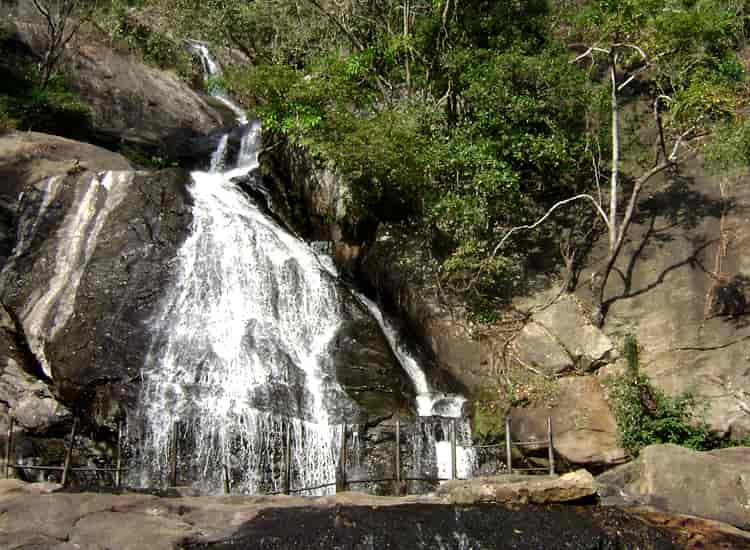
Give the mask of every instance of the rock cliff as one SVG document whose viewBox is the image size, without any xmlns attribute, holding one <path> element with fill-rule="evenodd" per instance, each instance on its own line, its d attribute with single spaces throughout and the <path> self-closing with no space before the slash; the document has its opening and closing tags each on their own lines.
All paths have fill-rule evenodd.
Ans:
<svg viewBox="0 0 750 550">
<path fill-rule="evenodd" d="M 7 255 L 0 272 L 0 425 L 5 435 L 10 417 L 16 420 L 15 461 L 36 459 L 47 465 L 62 461 L 62 440 L 74 415 L 82 421 L 82 430 L 92 445 L 112 443 L 117 425 L 136 406 L 140 387 L 141 368 L 153 345 L 152 323 L 175 276 L 176 251 L 190 232 L 192 219 L 189 173 L 177 168 L 153 172 L 134 171 L 123 157 L 93 146 L 42 134 L 10 132 L 0 136 L 0 172 L 9 184 L 3 191 L 3 205 L 8 225 L 2 236 Z M 408 417 L 413 389 L 374 319 L 345 286 L 341 284 L 343 322 L 332 348 L 337 377 L 352 401 L 337 413 L 350 423 L 398 415 Z M 380 435 L 362 440 L 374 457 Z M 378 466 L 387 475 L 390 464 L 386 453 Z"/>
</svg>

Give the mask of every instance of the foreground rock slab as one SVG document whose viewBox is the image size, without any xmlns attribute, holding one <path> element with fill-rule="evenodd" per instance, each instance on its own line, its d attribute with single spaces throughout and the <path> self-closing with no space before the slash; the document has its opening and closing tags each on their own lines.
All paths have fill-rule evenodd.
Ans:
<svg viewBox="0 0 750 550">
<path fill-rule="evenodd" d="M 78 549 L 243 548 L 305 549 L 402 548 L 578 548 L 641 547 L 663 549 L 678 548 L 672 536 L 664 530 L 649 527 L 620 511 L 558 505 L 509 509 L 503 506 L 484 504 L 465 506 L 449 504 L 434 496 L 391 498 L 349 493 L 324 498 L 284 497 L 186 497 L 164 498 L 142 494 L 49 493 L 60 487 L 47 484 L 28 484 L 15 480 L 1 480 L 0 485 L 0 549 L 34 548 Z"/>
<path fill-rule="evenodd" d="M 135 549 L 208 548 L 339 549 L 388 548 L 392 549 L 443 548 L 585 549 L 622 548 L 670 549 L 675 548 L 750 548 L 750 535 L 730 526 L 699 518 L 677 517 L 647 509 L 623 510 L 617 508 L 554 503 L 554 499 L 565 499 L 589 492 L 593 480 L 583 472 L 557 478 L 527 479 L 523 476 L 504 477 L 510 486 L 535 488 L 516 492 L 516 499 L 492 503 L 452 503 L 444 494 L 401 497 L 378 497 L 352 492 L 317 498 L 281 496 L 219 496 L 185 497 L 174 491 L 168 498 L 138 493 L 111 494 L 62 492 L 59 485 L 47 483 L 28 484 L 18 480 L 0 480 L 0 549 Z M 462 485 L 458 482 L 446 486 L 444 493 L 453 493 Z M 475 481 L 477 486 L 490 484 L 487 479 Z M 559 487 L 553 492 L 544 489 L 553 484 Z M 504 478 L 496 478 L 495 483 L 500 486 Z"/>
<path fill-rule="evenodd" d="M 593 476 L 584 469 L 559 476 L 499 476 L 479 478 L 463 481 L 450 481 L 441 486 L 436 493 L 446 502 L 457 504 L 497 503 L 522 503 L 545 504 L 575 501 L 594 496 L 597 491 L 597 485 Z"/>
<path fill-rule="evenodd" d="M 616 504 L 647 505 L 669 512 L 703 517 L 731 524 L 745 530 L 750 529 L 750 448 L 741 447 L 705 452 L 698 452 L 675 445 L 653 445 L 643 449 L 637 460 L 601 474 L 597 479 L 600 485 L 600 494 L 606 502 Z"/>
</svg>

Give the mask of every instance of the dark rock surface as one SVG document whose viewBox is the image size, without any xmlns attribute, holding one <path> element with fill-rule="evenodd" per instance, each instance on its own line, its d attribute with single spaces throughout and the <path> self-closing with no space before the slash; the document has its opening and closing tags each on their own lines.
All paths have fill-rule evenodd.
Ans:
<svg viewBox="0 0 750 550">
<path fill-rule="evenodd" d="M 471 394 L 494 382 L 495 378 L 489 367 L 490 349 L 483 340 L 476 325 L 468 320 L 466 308 L 440 291 L 436 283 L 435 259 L 429 245 L 422 236 L 409 234 L 401 228 L 381 225 L 375 238 L 368 248 L 362 264 L 362 273 L 368 283 L 390 308 L 400 317 L 406 319 L 408 327 L 430 356 L 434 357 L 437 367 L 459 383 L 463 390 Z"/>
<path fill-rule="evenodd" d="M 16 228 L 18 221 L 18 211 L 21 194 L 28 185 L 35 185 L 53 176 L 86 169 L 91 171 L 114 170 L 127 170 L 131 168 L 130 163 L 121 156 L 91 145 L 41 133 L 7 131 L 0 135 L 0 180 L 4 181 L 0 189 L 0 270 L 12 252 L 16 239 Z"/>
<path fill-rule="evenodd" d="M 16 480 L 0 480 L 0 545 L 4 548 L 75 548 L 123 550 L 182 548 L 384 548 L 480 548 L 499 548 L 570 549 L 589 548 L 639 548 L 740 549 L 750 547 L 750 535 L 726 525 L 697 518 L 666 515 L 643 509 L 631 511 L 587 505 L 525 506 L 521 504 L 465 506 L 446 505 L 428 497 L 386 498 L 350 493 L 314 499 L 299 497 L 245 497 L 236 495 L 220 497 L 185 497 L 175 493 L 168 497 L 124 492 L 116 494 L 81 492 L 61 492 L 59 485 L 45 483 L 29 484 Z"/>
<path fill-rule="evenodd" d="M 169 264 L 191 225 L 190 200 L 186 187 L 187 173 L 175 170 L 152 174 L 132 172 L 124 158 L 92 146 L 41 134 L 11 132 L 0 137 L 0 170 L 15 193 L 13 239 L 6 239 L 14 249 L 0 276 L 1 297 L 11 316 L 18 320 L 19 339 L 26 342 L 30 352 L 23 370 L 50 384 L 55 398 L 84 416 L 91 424 L 110 424 L 122 414 L 122 408 L 132 403 L 143 358 L 148 348 L 148 322 L 171 275 Z M 18 419 L 21 408 L 12 412 Z M 8 348 L 2 354 L 13 357 Z"/>
<path fill-rule="evenodd" d="M 148 323 L 171 276 L 169 264 L 191 225 L 190 200 L 186 187 L 187 174 L 176 169 L 150 174 L 131 172 L 84 173 L 57 177 L 27 188 L 20 205 L 19 232 L 23 237 L 1 275 L 3 301 L 19 317 L 32 350 L 63 401 L 73 405 L 95 424 L 113 423 L 132 402 L 149 341 Z"/>
<path fill-rule="evenodd" d="M 316 161 L 303 148 L 292 145 L 277 136 L 265 134 L 263 138 L 263 149 L 259 157 L 261 174 L 268 188 L 279 195 L 275 198 L 276 208 L 298 233 L 311 240 L 329 241 L 333 243 L 333 256 L 340 267 L 350 273 L 355 272 L 362 252 L 361 245 L 371 239 L 376 228 L 369 218 L 357 216 L 349 206 L 350 193 L 347 182 L 330 168 Z"/>
<path fill-rule="evenodd" d="M 668 534 L 641 524 L 623 512 L 609 511 L 594 516 L 572 507 L 519 508 L 510 510 L 500 506 L 480 505 L 466 507 L 424 504 L 409 504 L 379 508 L 340 506 L 323 509 L 309 508 L 265 509 L 225 540 L 205 543 L 186 543 L 186 549 L 225 549 L 254 548 L 267 550 L 308 549 L 352 549 L 381 548 L 404 549 L 431 548 L 454 549 L 474 548 L 491 549 L 596 549 L 643 548 L 660 549 L 679 548 Z"/>
<path fill-rule="evenodd" d="M 335 338 L 333 349 L 337 380 L 346 392 L 366 415 L 364 419 L 400 415 L 410 416 L 409 407 L 414 401 L 414 387 L 396 359 L 376 322 L 363 306 L 345 290 L 339 294 L 344 298 L 343 311 L 345 321 Z"/>
</svg>

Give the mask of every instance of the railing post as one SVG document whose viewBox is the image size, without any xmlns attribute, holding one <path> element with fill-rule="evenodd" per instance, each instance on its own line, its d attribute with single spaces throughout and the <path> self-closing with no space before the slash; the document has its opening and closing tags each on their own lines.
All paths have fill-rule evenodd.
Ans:
<svg viewBox="0 0 750 550">
<path fill-rule="evenodd" d="M 230 479 L 229 468 L 227 462 L 227 458 L 224 454 L 223 465 L 223 476 L 224 494 L 230 494 Z"/>
<path fill-rule="evenodd" d="M 450 444 L 451 452 L 451 479 L 457 479 L 457 448 L 456 419 L 452 417 L 451 422 Z"/>
<path fill-rule="evenodd" d="M 6 442 L 5 463 L 5 477 L 8 478 L 10 477 L 11 463 L 10 464 L 12 449 L 13 437 L 14 417 L 10 416 Z"/>
<path fill-rule="evenodd" d="M 61 483 L 63 487 L 67 485 L 68 479 L 69 474 L 72 461 L 72 456 L 76 434 L 77 428 L 77 417 L 74 417 L 70 437 L 70 441 L 65 460 L 63 470 Z"/>
<path fill-rule="evenodd" d="M 178 421 L 173 421 L 172 438 L 171 461 L 170 483 L 173 487 L 177 486 L 178 476 L 178 454 L 179 450 L 178 443 Z"/>
<path fill-rule="evenodd" d="M 548 417 L 547 422 L 547 442 L 548 448 L 549 470 L 549 474 L 554 476 L 555 472 L 555 465 L 554 452 L 552 430 L 552 424 L 551 417 Z"/>
<path fill-rule="evenodd" d="M 337 480 L 337 492 L 342 492 L 347 490 L 346 468 L 347 460 L 347 426 L 345 422 L 342 426 L 342 431 L 339 458 L 339 464 Z"/>
<path fill-rule="evenodd" d="M 395 472 L 396 488 L 395 492 L 397 495 L 401 493 L 401 467 L 400 444 L 400 422 L 397 418 L 395 428 L 396 428 L 395 435 Z"/>
<path fill-rule="evenodd" d="M 511 418 L 509 414 L 505 417 L 505 428 L 506 450 L 506 462 L 508 474 L 512 474 L 512 460 L 511 437 Z"/>
<path fill-rule="evenodd" d="M 283 489 L 284 494 L 290 494 L 291 486 L 291 472 L 292 468 L 291 455 L 291 424 L 287 424 L 285 433 L 284 454 L 284 466 Z"/>
<path fill-rule="evenodd" d="M 121 483 L 121 464 L 122 442 L 122 421 L 118 421 L 117 446 L 116 470 L 115 475 L 115 487 L 120 489 Z"/>
</svg>

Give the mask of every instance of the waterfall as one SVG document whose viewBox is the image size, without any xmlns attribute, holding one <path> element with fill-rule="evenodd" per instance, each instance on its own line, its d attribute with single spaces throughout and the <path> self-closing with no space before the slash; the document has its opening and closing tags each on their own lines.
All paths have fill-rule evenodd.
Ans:
<svg viewBox="0 0 750 550">
<path fill-rule="evenodd" d="M 259 123 L 254 121 L 220 89 L 211 92 L 234 112 L 243 134 L 234 165 L 227 166 L 228 134 L 222 136 L 211 159 L 209 171 L 192 172 L 193 223 L 191 232 L 176 254 L 174 284 L 160 304 L 158 316 L 152 321 L 152 344 L 142 371 L 141 395 L 136 417 L 131 419 L 134 458 L 139 467 L 132 470 L 130 482 L 140 486 L 164 486 L 169 482 L 173 446 L 179 448 L 178 476 L 201 492 L 219 492 L 226 483 L 233 492 L 257 493 L 281 491 L 289 460 L 293 487 L 319 487 L 309 494 L 327 494 L 334 490 L 342 435 L 340 420 L 331 418 L 333 408 L 347 398 L 336 380 L 331 347 L 343 321 L 333 261 L 276 225 L 234 182 L 235 177 L 246 175 L 258 166 Z M 373 301 L 359 296 L 381 327 L 394 353 L 416 386 L 418 415 L 436 418 L 441 430 L 426 422 L 418 430 L 419 460 L 442 477 L 450 477 L 449 425 L 458 425 L 459 476 L 467 477 L 474 456 L 464 443 L 471 437 L 465 419 L 461 419 L 462 397 L 433 390 L 422 368 L 400 339 L 398 332 Z M 191 48 L 201 57 L 207 75 L 216 76 L 222 73 L 204 45 L 191 42 Z M 284 457 L 285 442 L 289 442 L 289 457 Z M 358 450 L 360 443 L 357 438 L 352 443 Z"/>
<path fill-rule="evenodd" d="M 361 293 L 356 294 L 377 321 L 392 350 L 414 385 L 416 395 L 417 413 L 419 417 L 439 417 L 440 430 L 436 430 L 435 420 L 425 421 L 411 438 L 415 456 L 412 475 L 416 477 L 423 476 L 423 470 L 434 464 L 437 468 L 437 476 L 444 479 L 451 477 L 451 448 L 449 438 L 450 431 L 455 425 L 457 445 L 457 473 L 459 478 L 469 478 L 473 469 L 475 454 L 471 447 L 471 432 L 469 423 L 462 415 L 463 406 L 466 400 L 463 396 L 436 391 L 429 384 L 427 376 L 416 357 L 405 344 L 403 338 L 393 322 L 388 319 L 378 305 Z"/>
<path fill-rule="evenodd" d="M 223 74 L 220 68 L 216 62 L 212 57 L 206 45 L 199 42 L 189 41 L 187 43 L 188 48 L 199 56 L 203 68 L 205 81 L 211 84 L 210 94 L 222 103 L 233 112 L 239 124 L 244 126 L 249 121 L 247 113 L 242 108 L 232 101 L 221 82 Z"/>
<path fill-rule="evenodd" d="M 331 424 L 328 407 L 343 393 L 336 380 L 328 348 L 341 323 L 337 290 L 332 278 L 309 247 L 270 220 L 231 180 L 257 167 L 259 123 L 246 124 L 236 166 L 224 171 L 226 135 L 211 159 L 211 172 L 192 172 L 193 230 L 178 252 L 176 282 L 161 305 L 161 314 L 153 323 L 153 342 L 143 369 L 136 450 L 141 466 L 133 481 L 142 486 L 163 485 L 168 481 L 170 449 L 175 437 L 181 450 L 180 478 L 191 480 L 201 492 L 218 492 L 226 476 L 234 491 L 255 493 L 281 490 L 284 437 L 290 440 L 293 486 L 314 487 L 334 482 L 341 428 Z M 204 46 L 196 47 L 212 75 L 218 70 Z M 248 116 L 235 105 L 240 124 Z M 328 487 L 312 493 L 331 492 Z"/>
<path fill-rule="evenodd" d="M 224 167 L 227 153 L 229 138 L 229 134 L 224 134 L 220 139 L 218 146 L 212 155 L 210 161 L 210 171 L 213 172 L 221 171 Z"/>
</svg>

